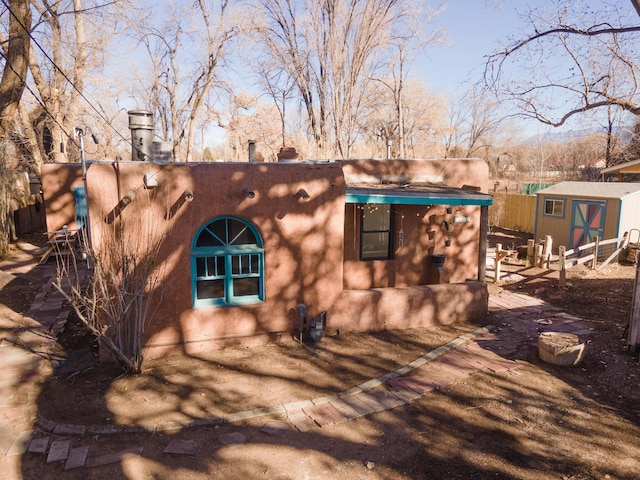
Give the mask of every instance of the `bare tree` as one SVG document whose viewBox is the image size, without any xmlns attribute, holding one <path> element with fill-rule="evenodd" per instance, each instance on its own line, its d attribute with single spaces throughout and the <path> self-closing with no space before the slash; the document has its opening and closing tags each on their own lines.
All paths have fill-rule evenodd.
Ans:
<svg viewBox="0 0 640 480">
<path fill-rule="evenodd" d="M 402 103 L 402 110 L 400 120 L 398 114 L 397 92 L 378 83 L 378 90 L 371 93 L 372 100 L 362 116 L 360 129 L 367 144 L 357 148 L 363 156 L 381 157 L 385 156 L 388 141 L 391 145 L 391 158 L 432 157 L 442 155 L 442 137 L 446 131 L 446 111 L 447 105 L 445 98 L 431 92 L 424 83 L 412 80 L 405 80 L 402 86 L 402 96 L 412 100 Z"/>
<path fill-rule="evenodd" d="M 18 109 L 15 126 L 11 132 L 11 139 L 15 143 L 17 151 L 22 152 L 26 161 L 30 162 L 30 169 L 38 173 L 43 161 L 73 161 L 78 159 L 79 155 L 73 139 L 73 133 L 77 117 L 84 103 L 87 108 L 92 108 L 85 96 L 87 73 L 103 65 L 102 53 L 107 42 L 113 38 L 115 20 L 111 14 L 126 0 L 104 4 L 91 0 L 65 0 L 53 3 L 45 0 L 33 0 L 29 3 L 36 19 L 29 33 L 33 40 L 30 45 L 28 69 L 32 79 L 29 83 L 29 95 L 23 97 Z"/>
<path fill-rule="evenodd" d="M 452 106 L 450 113 L 450 125 L 445 137 L 445 157 L 457 156 L 467 158 L 479 155 L 481 151 L 489 149 L 495 142 L 500 133 L 504 118 L 499 105 L 488 90 L 476 88 L 471 88 L 456 106 Z"/>
<path fill-rule="evenodd" d="M 295 87 L 295 92 L 305 116 L 308 130 L 319 154 L 348 157 L 360 134 L 360 116 L 371 97 L 373 78 L 386 78 L 392 38 L 406 18 L 406 10 L 402 6 L 403 2 L 385 0 L 349 1 L 328 0 L 322 1 L 300 0 L 256 0 L 260 8 L 255 16 L 262 20 L 256 27 L 267 55 L 284 68 Z"/>
<path fill-rule="evenodd" d="M 556 11 L 548 12 L 537 9 L 530 10 L 526 16 L 532 30 L 528 36 L 516 40 L 488 57 L 485 72 L 485 81 L 504 98 L 515 103 L 521 114 L 551 126 L 560 126 L 577 115 L 614 106 L 636 115 L 640 115 L 640 106 L 637 102 L 638 84 L 637 46 L 640 40 L 640 27 L 638 23 L 638 12 L 625 9 L 620 3 L 604 3 L 600 10 L 589 9 L 581 0 L 567 1 L 553 1 Z M 639 2 L 632 0 L 632 5 L 637 8 Z"/>
<path fill-rule="evenodd" d="M 277 109 L 280 122 L 281 147 L 287 146 L 287 105 L 288 101 L 291 97 L 294 86 L 284 67 L 280 65 L 274 65 L 272 57 L 271 58 L 258 59 L 255 69 L 261 87 L 273 101 Z"/>
<path fill-rule="evenodd" d="M 142 23 L 136 34 L 147 49 L 150 63 L 150 82 L 144 82 L 144 91 L 151 90 L 151 107 L 160 123 L 163 139 L 174 144 L 174 157 L 189 161 L 193 155 L 193 147 L 196 130 L 205 110 L 206 102 L 216 82 L 220 82 L 219 70 L 231 42 L 243 29 L 241 16 L 234 7 L 234 2 L 227 0 L 216 2 L 197 0 L 194 14 L 190 8 L 173 11 L 169 21 L 158 25 L 148 22 Z"/>
<path fill-rule="evenodd" d="M 406 159 L 406 148 L 407 142 L 405 118 L 405 86 L 413 63 L 417 55 L 424 51 L 428 47 L 440 43 L 443 38 L 443 32 L 439 30 L 431 30 L 427 27 L 443 11 L 443 5 L 436 9 L 424 9 L 421 2 L 409 1 L 402 3 L 403 13 L 392 34 L 391 47 L 389 54 L 389 75 L 387 79 L 376 79 L 381 83 L 391 92 L 395 113 L 394 117 L 397 124 L 397 132 L 398 156 Z"/>
<path fill-rule="evenodd" d="M 13 119 L 18 107 L 26 81 L 30 44 L 31 12 L 28 0 L 9 0 L 8 5 L 9 27 L 7 40 L 0 37 L 3 47 L 3 55 L 5 63 L 0 84 L 0 138 L 4 137 Z"/>
</svg>

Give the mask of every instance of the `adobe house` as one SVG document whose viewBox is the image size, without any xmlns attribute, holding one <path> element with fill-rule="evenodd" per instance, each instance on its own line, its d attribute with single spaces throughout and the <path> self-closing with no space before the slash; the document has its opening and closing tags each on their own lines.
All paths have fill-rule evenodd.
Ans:
<svg viewBox="0 0 640 480">
<path fill-rule="evenodd" d="M 43 166 L 42 181 L 49 232 L 76 225 L 76 203 L 80 197 L 88 210 L 88 228 L 93 251 L 100 252 L 114 247 L 117 234 L 136 241 L 137 259 L 144 259 L 151 245 L 158 245 L 156 266 L 161 272 L 162 299 L 146 332 L 146 357 L 181 351 L 190 353 L 235 345 L 250 345 L 295 337 L 300 325 L 299 305 L 303 304 L 311 316 L 326 312 L 326 334 L 418 327 L 484 319 L 487 311 L 488 295 L 484 279 L 488 209 L 493 197 L 487 194 L 488 166 L 479 159 L 439 160 L 378 160 L 254 162 L 242 163 L 161 163 L 150 161 L 87 161 L 84 181 L 81 164 L 47 164 Z"/>
<path fill-rule="evenodd" d="M 566 181 L 538 191 L 536 201 L 536 214 L 534 232 L 534 238 L 539 239 L 551 234 L 555 246 L 565 246 L 570 249 L 593 242 L 596 236 L 602 239 L 610 239 L 620 237 L 626 232 L 640 228 L 640 218 L 638 214 L 640 207 L 640 183 L 590 182 L 570 182 Z"/>
</svg>

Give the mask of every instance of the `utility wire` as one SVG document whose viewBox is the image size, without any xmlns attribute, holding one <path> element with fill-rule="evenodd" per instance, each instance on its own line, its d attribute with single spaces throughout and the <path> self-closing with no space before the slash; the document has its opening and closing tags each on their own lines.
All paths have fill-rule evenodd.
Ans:
<svg viewBox="0 0 640 480">
<path fill-rule="evenodd" d="M 60 73 L 69 84 L 80 96 L 87 104 L 103 121 L 109 127 L 123 140 L 128 144 L 132 145 L 131 141 L 122 135 L 86 96 L 83 92 L 79 90 L 67 75 L 55 62 L 34 37 L 31 32 L 13 12 L 5 0 L 0 0 L 5 7 L 10 13 L 12 17 L 16 20 L 31 40 L 38 48 L 55 69 L 59 71 Z M 66 132 L 64 128 L 47 108 L 44 104 L 31 89 L 27 86 L 27 82 L 21 78 L 29 92 L 34 96 L 46 112 L 62 130 L 68 138 L 78 145 L 73 138 Z M 6 59 L 3 53 L 2 56 Z"/>
</svg>

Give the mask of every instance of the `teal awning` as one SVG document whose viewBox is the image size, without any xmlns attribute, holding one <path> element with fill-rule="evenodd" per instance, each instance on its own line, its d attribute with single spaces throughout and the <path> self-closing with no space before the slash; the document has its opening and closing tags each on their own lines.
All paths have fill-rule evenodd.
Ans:
<svg viewBox="0 0 640 480">
<path fill-rule="evenodd" d="M 424 205 L 444 205 L 459 206 L 463 205 L 480 206 L 490 206 L 493 202 L 493 196 L 473 190 L 436 185 L 423 185 L 409 184 L 405 185 L 389 184 L 379 184 L 381 185 L 347 186 L 346 191 L 346 203 L 369 204 Z"/>
</svg>

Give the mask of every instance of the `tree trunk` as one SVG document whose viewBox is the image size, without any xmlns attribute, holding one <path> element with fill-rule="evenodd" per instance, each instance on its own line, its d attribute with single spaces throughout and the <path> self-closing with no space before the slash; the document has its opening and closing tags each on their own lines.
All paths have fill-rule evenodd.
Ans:
<svg viewBox="0 0 640 480">
<path fill-rule="evenodd" d="M 5 54 L 6 63 L 0 83 L 0 139 L 4 136 L 15 115 L 25 84 L 29 57 L 30 41 L 29 30 L 31 26 L 31 12 L 28 0 L 9 0 L 10 19 L 8 47 Z"/>
</svg>

